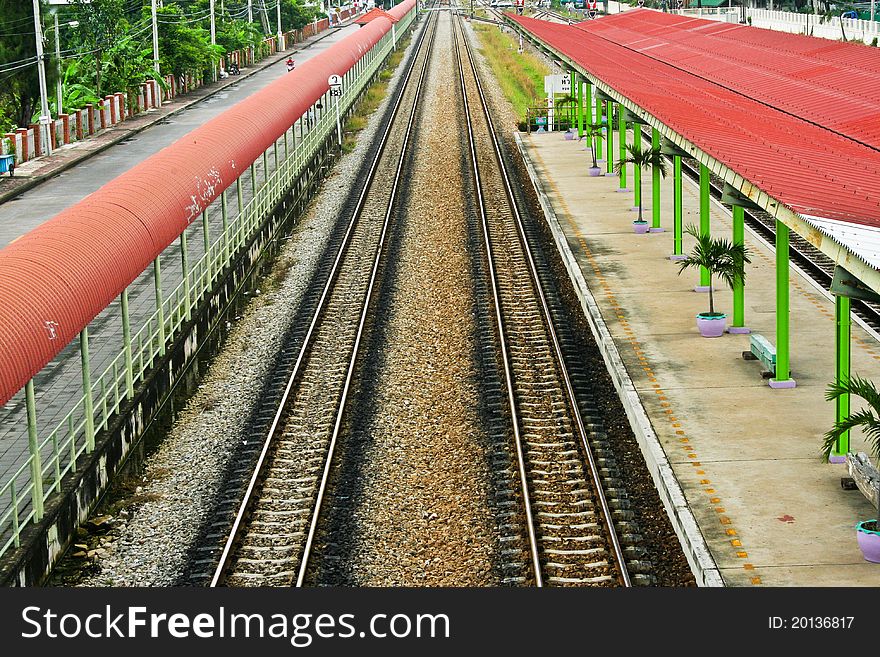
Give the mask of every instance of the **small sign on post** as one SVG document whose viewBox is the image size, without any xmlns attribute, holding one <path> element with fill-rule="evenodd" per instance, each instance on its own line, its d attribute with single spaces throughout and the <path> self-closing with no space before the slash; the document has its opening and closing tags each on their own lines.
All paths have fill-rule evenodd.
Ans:
<svg viewBox="0 0 880 657">
<path fill-rule="evenodd" d="M 330 89 L 329 95 L 335 99 L 334 103 L 336 110 L 337 133 L 340 146 L 341 149 L 342 145 L 342 136 L 339 103 L 339 98 L 343 95 L 342 84 L 343 80 L 342 76 L 333 74 L 328 79 L 328 85 Z"/>
</svg>

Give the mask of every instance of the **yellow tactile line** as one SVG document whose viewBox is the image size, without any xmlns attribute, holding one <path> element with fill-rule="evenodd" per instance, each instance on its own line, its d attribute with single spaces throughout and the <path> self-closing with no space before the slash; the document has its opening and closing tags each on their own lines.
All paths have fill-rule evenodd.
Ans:
<svg viewBox="0 0 880 657">
<path fill-rule="evenodd" d="M 657 381 L 650 363 L 614 295 L 578 226 L 572 220 L 573 216 L 562 194 L 550 176 L 545 176 L 544 182 L 550 186 L 556 195 L 556 201 L 561 205 L 568 223 L 573 231 L 584 254 L 587 258 L 608 304 L 613 311 L 620 326 L 626 335 L 625 339 L 630 345 L 659 401 L 667 420 L 673 429 L 694 470 L 695 474 L 701 477 L 700 484 L 715 512 L 729 540 L 730 547 L 737 559 L 748 560 L 748 554 L 722 503 L 706 474 L 696 452 L 693 448 L 663 389 Z M 529 149 L 545 173 L 548 169 L 539 152 L 535 149 Z M 759 586 L 762 582 L 760 575 L 750 574 L 750 583 Z M 754 563 L 744 562 L 743 569 L 751 572 L 755 571 Z"/>
</svg>

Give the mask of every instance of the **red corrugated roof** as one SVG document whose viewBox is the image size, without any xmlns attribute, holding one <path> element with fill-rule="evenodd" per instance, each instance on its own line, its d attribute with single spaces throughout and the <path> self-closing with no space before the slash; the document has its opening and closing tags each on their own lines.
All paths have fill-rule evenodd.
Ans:
<svg viewBox="0 0 880 657">
<path fill-rule="evenodd" d="M 399 20 L 389 13 L 380 8 L 373 8 L 355 21 L 356 24 L 360 25 L 364 25 L 379 17 L 385 17 L 393 23 L 395 23 Z"/>
<path fill-rule="evenodd" d="M 712 81 L 781 110 L 832 129 L 875 148 L 880 148 L 880 50 L 858 43 L 845 43 L 734 24 L 646 10 L 621 13 L 578 25 L 581 29 L 650 57 Z"/>
<path fill-rule="evenodd" d="M 626 47 L 607 38 L 609 29 L 600 25 L 618 16 L 593 21 L 590 25 L 566 26 L 528 18 L 510 16 L 544 43 L 575 62 L 590 74 L 630 100 L 697 147 L 799 214 L 880 227 L 880 153 L 875 149 L 792 113 L 800 98 L 778 99 L 787 102 L 784 110 L 746 96 L 740 91 L 682 69 L 680 56 L 674 64 L 663 61 L 664 50 L 652 35 L 643 35 L 642 50 L 651 42 L 655 46 L 645 53 L 634 49 L 635 38 Z M 722 33 L 726 24 L 701 21 L 708 33 Z M 743 35 L 742 42 L 767 40 L 766 30 L 756 37 Z M 811 40 L 815 57 L 826 47 Z M 747 67 L 742 74 L 744 79 L 751 79 Z M 636 11 L 620 15 L 655 13 Z"/>
<path fill-rule="evenodd" d="M 123 174 L 81 201 L 0 250 L 0 406 L 19 390 L 152 263 L 209 204 L 327 91 L 329 75 L 345 73 L 390 30 L 390 19 L 377 20 L 338 43 Z M 408 0 L 397 7 L 400 16 L 414 6 L 415 0 Z"/>
</svg>

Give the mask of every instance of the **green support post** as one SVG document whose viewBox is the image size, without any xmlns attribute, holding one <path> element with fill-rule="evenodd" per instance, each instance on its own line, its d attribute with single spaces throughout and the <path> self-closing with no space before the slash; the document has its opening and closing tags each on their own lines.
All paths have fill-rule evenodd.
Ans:
<svg viewBox="0 0 880 657">
<path fill-rule="evenodd" d="M 202 214 L 203 236 L 203 242 L 205 258 L 205 269 L 209 280 L 213 280 L 213 270 L 212 261 L 210 257 L 210 228 L 206 209 Z"/>
<path fill-rule="evenodd" d="M 596 124 L 601 125 L 603 124 L 603 104 L 598 94 L 598 88 L 595 100 L 595 104 Z M 601 130 L 600 130 L 597 136 L 597 150 L 596 150 L 598 161 L 602 162 L 603 146 L 603 140 Z"/>
<path fill-rule="evenodd" d="M 606 162 L 607 166 L 606 170 L 608 175 L 613 175 L 614 164 L 613 155 L 613 108 L 612 101 L 608 100 L 605 104 L 607 126 L 607 133 Z"/>
<path fill-rule="evenodd" d="M 184 284 L 184 310 L 185 320 L 189 322 L 191 315 L 190 308 L 191 290 L 188 265 L 188 241 L 186 233 L 186 229 L 180 234 L 180 246 L 182 269 L 182 273 Z"/>
<path fill-rule="evenodd" d="M 236 180 L 236 193 L 238 206 L 237 209 L 237 214 L 240 219 L 243 211 L 243 203 L 242 180 L 241 174 Z"/>
<path fill-rule="evenodd" d="M 592 86 L 590 82 L 586 81 L 585 87 L 584 110 L 586 112 L 585 121 L 586 123 L 591 125 L 594 123 L 593 116 L 592 93 Z M 590 137 L 592 143 L 591 145 L 594 149 L 596 144 L 595 140 L 595 136 Z"/>
<path fill-rule="evenodd" d="M 29 451 L 31 458 L 32 501 L 35 520 L 39 521 L 44 516 L 41 454 L 39 450 L 36 417 L 36 407 L 33 381 L 31 378 L 26 385 L 26 396 L 28 439 Z"/>
<path fill-rule="evenodd" d="M 122 291 L 120 297 L 123 331 L 123 340 L 125 367 L 126 400 L 131 400 L 134 394 L 133 379 L 134 381 L 130 325 L 128 298 L 127 288 Z"/>
<path fill-rule="evenodd" d="M 622 105 L 618 103 L 617 107 L 618 115 L 618 134 L 619 156 L 619 161 L 623 162 L 627 155 L 626 149 L 627 137 L 627 132 L 626 121 L 624 115 L 624 109 Z M 627 184 L 627 168 L 625 164 L 620 167 L 619 189 L 625 192 Z"/>
<path fill-rule="evenodd" d="M 274 170 L 278 171 L 280 161 L 279 158 L 278 142 L 277 140 L 273 143 L 274 151 Z"/>
<path fill-rule="evenodd" d="M 228 226 L 228 210 L 227 193 L 225 189 L 221 194 L 221 213 L 223 237 L 223 241 L 224 261 L 228 261 L 230 256 Z"/>
<path fill-rule="evenodd" d="M 253 162 L 250 166 L 251 177 L 252 195 L 252 199 L 256 198 L 257 183 L 256 182 L 256 170 L 255 165 Z"/>
<path fill-rule="evenodd" d="M 288 134 L 288 130 L 286 130 L 284 134 L 284 156 L 285 162 L 289 157 L 289 153 Z"/>
<path fill-rule="evenodd" d="M 90 453 L 94 450 L 95 444 L 94 409 L 90 371 L 88 327 L 86 325 L 80 333 L 80 342 L 84 407 L 85 425 L 84 424 L 86 448 L 86 453 Z"/>
<path fill-rule="evenodd" d="M 733 288 L 733 322 L 732 327 L 728 330 L 732 333 L 746 333 L 744 318 L 744 282 L 741 280 L 736 282 Z M 744 207 L 737 205 L 733 205 L 732 210 L 733 224 L 732 231 L 733 243 L 741 245 L 744 244 Z"/>
<path fill-rule="evenodd" d="M 701 163 L 699 173 L 700 203 L 700 232 L 704 235 L 709 235 L 711 230 L 710 219 L 710 173 L 708 167 Z M 705 268 L 700 268 L 700 287 L 703 291 L 707 291 L 710 284 L 710 276 L 709 271 Z"/>
<path fill-rule="evenodd" d="M 661 227 L 660 204 L 660 171 L 658 167 L 654 166 L 652 168 L 652 230 L 659 230 Z M 659 152 L 660 148 L 660 134 L 658 130 L 652 127 L 651 141 L 652 151 Z"/>
<path fill-rule="evenodd" d="M 269 176 L 268 161 L 268 148 L 263 153 L 264 177 L 264 186 L 268 183 Z"/>
<path fill-rule="evenodd" d="M 633 168 L 634 192 L 634 206 L 638 208 L 641 204 L 641 168 L 635 165 Z M 637 151 L 641 151 L 641 126 L 637 123 L 633 123 L 633 146 Z"/>
<path fill-rule="evenodd" d="M 164 313 L 164 309 L 161 279 L 161 270 L 159 256 L 154 261 L 154 284 L 157 313 L 159 348 L 159 355 L 164 357 L 165 351 L 165 336 Z M 150 356 L 152 363 L 152 352 Z M 149 336 L 151 341 L 153 336 Z"/>
<path fill-rule="evenodd" d="M 674 246 L 673 259 L 679 256 L 684 257 L 683 251 L 682 200 L 682 171 L 681 156 L 675 155 L 673 158 L 673 172 L 674 176 L 673 195 L 674 227 L 673 233 L 674 239 Z"/>
<path fill-rule="evenodd" d="M 836 380 L 838 384 L 843 384 L 849 381 L 851 360 L 850 347 L 851 333 L 850 298 L 846 296 L 835 296 L 836 306 Z M 839 438 L 829 460 L 840 463 L 845 462 L 845 457 L 849 450 L 849 442 L 850 434 L 847 430 Z M 843 421 L 850 413 L 850 397 L 848 393 L 838 397 L 836 401 L 836 419 L 838 423 Z"/>
<path fill-rule="evenodd" d="M 795 387 L 795 382 L 790 377 L 789 295 L 789 227 L 780 221 L 776 219 L 776 295 L 777 299 L 776 310 L 776 376 L 768 382 L 771 388 L 790 388 Z"/>
<path fill-rule="evenodd" d="M 578 136 L 580 140 L 584 135 L 584 97 L 583 82 L 577 74 L 573 72 L 573 80 L 577 80 L 577 88 L 576 92 L 578 119 Z"/>
</svg>

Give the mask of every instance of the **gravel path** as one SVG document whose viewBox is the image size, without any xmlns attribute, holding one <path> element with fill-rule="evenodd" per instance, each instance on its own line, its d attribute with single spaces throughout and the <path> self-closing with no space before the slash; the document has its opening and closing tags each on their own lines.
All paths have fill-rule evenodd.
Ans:
<svg viewBox="0 0 880 657">
<path fill-rule="evenodd" d="M 80 533 L 78 544 L 59 565 L 55 583 L 89 586 L 164 586 L 173 584 L 183 571 L 190 548 L 218 490 L 230 458 L 244 434 L 245 424 L 273 360 L 281 347 L 281 339 L 303 297 L 308 279 L 317 263 L 347 195 L 350 182 L 355 177 L 387 103 L 387 99 L 371 117 L 368 125 L 359 135 L 355 150 L 338 161 L 317 199 L 294 228 L 263 287 L 234 326 L 196 392 L 177 415 L 171 429 L 154 454 L 148 457 L 139 487 L 133 490 L 128 505 L 114 517 L 101 519 L 100 537 Z M 402 67 L 398 68 L 388 90 L 396 85 Z"/>
<path fill-rule="evenodd" d="M 359 476 L 338 486 L 333 503 L 336 518 L 329 524 L 348 527 L 350 533 L 344 545 L 330 546 L 333 558 L 324 564 L 320 583 L 371 586 L 496 586 L 499 581 L 494 564 L 499 543 L 492 509 L 488 502 L 492 490 L 487 455 L 487 442 L 478 408 L 480 396 L 476 382 L 475 355 L 474 300 L 465 203 L 460 172 L 463 155 L 460 149 L 457 86 L 449 81 L 453 66 L 450 17 L 441 13 L 425 93 L 430 102 L 423 104 L 418 142 L 405 195 L 408 200 L 397 233 L 397 253 L 389 255 L 390 268 L 385 277 L 384 301 L 379 308 L 381 335 L 372 342 L 381 349 L 381 358 L 368 360 L 360 385 L 372 389 L 368 408 L 353 424 L 356 446 L 345 459 L 361 461 Z"/>
</svg>

